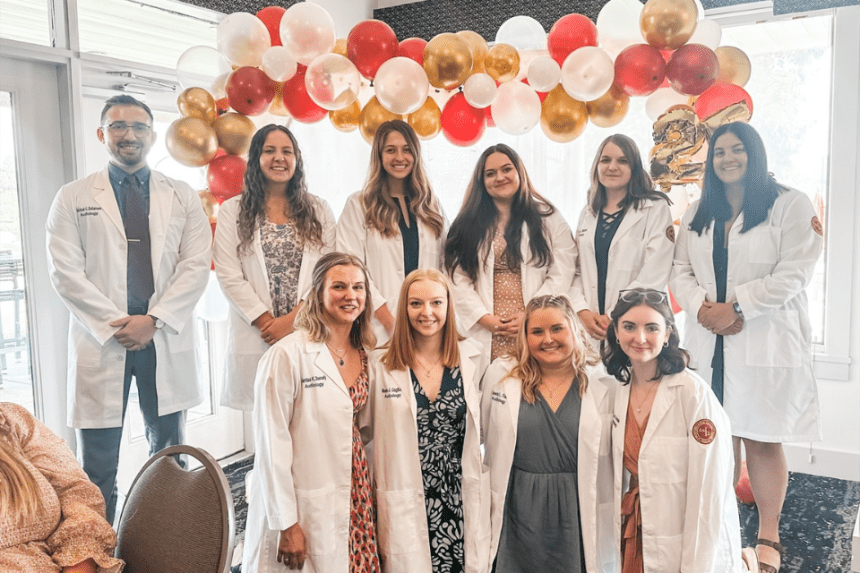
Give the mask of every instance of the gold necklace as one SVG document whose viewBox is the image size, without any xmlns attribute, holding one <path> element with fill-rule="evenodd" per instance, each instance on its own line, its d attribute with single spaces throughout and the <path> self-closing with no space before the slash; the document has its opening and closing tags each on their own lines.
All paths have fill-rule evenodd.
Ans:
<svg viewBox="0 0 860 573">
<path fill-rule="evenodd" d="M 636 413 L 640 413 L 643 405 L 646 403 L 651 395 L 656 393 L 656 390 L 659 385 L 659 382 L 653 385 L 651 389 L 647 391 L 644 399 L 640 402 L 638 407 L 636 407 Z M 631 390 L 631 396 L 632 394 L 632 388 Z"/>
<path fill-rule="evenodd" d="M 547 384 L 542 379 L 541 386 L 546 386 L 549 393 L 549 398 L 550 400 L 554 399 L 554 395 L 555 391 L 559 389 L 563 385 L 571 383 L 573 381 L 567 381 L 563 380 L 563 381 L 558 383 L 550 389 Z"/>
<path fill-rule="evenodd" d="M 325 344 L 329 349 L 339 360 L 339 365 L 344 367 L 346 356 L 346 348 L 339 348 L 336 350 L 327 343 Z"/>
<path fill-rule="evenodd" d="M 441 363 L 442 356 L 440 355 L 436 360 L 428 369 L 426 365 L 416 353 L 415 358 L 423 369 L 426 371 L 424 375 L 428 379 L 432 370 Z"/>
</svg>

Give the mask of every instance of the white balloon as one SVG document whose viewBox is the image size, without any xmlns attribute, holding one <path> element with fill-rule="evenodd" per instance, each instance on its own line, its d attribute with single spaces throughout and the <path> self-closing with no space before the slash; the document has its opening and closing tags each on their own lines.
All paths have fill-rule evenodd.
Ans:
<svg viewBox="0 0 860 573">
<path fill-rule="evenodd" d="M 386 109 L 394 114 L 403 115 L 412 113 L 420 109 L 426 100 L 430 85 L 426 74 L 422 66 L 412 59 L 407 57 L 395 57 L 384 62 L 378 69 L 373 81 L 375 94 L 380 104 Z"/>
<path fill-rule="evenodd" d="M 640 18 L 644 5 L 637 0 L 611 0 L 600 10 L 596 23 L 600 44 L 610 56 L 614 60 L 621 51 L 632 45 L 642 43 L 642 38 L 640 30 Z"/>
<path fill-rule="evenodd" d="M 282 17 L 280 24 L 280 33 L 282 44 L 301 65 L 309 65 L 318 56 L 331 52 L 336 42 L 334 21 L 325 9 L 313 2 L 300 2 L 287 9 Z"/>
<path fill-rule="evenodd" d="M 497 87 L 495 81 L 492 77 L 484 73 L 478 73 L 469 77 L 463 86 L 463 90 L 466 101 L 473 107 L 480 109 L 486 108 L 492 104 L 497 94 Z"/>
<path fill-rule="evenodd" d="M 177 77 L 182 88 L 199 87 L 209 90 L 216 78 L 223 74 L 229 74 L 232 70 L 231 66 L 218 50 L 209 46 L 195 46 L 186 50 L 179 58 L 177 62 Z"/>
<path fill-rule="evenodd" d="M 544 55 L 533 60 L 529 66 L 527 78 L 529 84 L 536 92 L 549 92 L 558 85 L 561 75 L 561 69 L 557 62 L 551 57 Z"/>
<path fill-rule="evenodd" d="M 694 43 L 703 45 L 714 51 L 719 46 L 721 39 L 722 31 L 720 26 L 716 21 L 708 19 L 703 19 L 698 21 L 695 30 L 693 34 L 687 43 L 690 44 Z"/>
<path fill-rule="evenodd" d="M 233 71 L 228 71 L 216 77 L 211 83 L 209 91 L 215 100 L 218 100 L 227 97 L 226 88 L 226 82 Z"/>
<path fill-rule="evenodd" d="M 547 49 L 547 34 L 542 25 L 536 20 L 528 16 L 520 15 L 511 18 L 507 20 L 501 25 L 496 34 L 495 39 L 496 44 L 502 43 L 511 45 L 518 50 L 543 50 Z"/>
<path fill-rule="evenodd" d="M 567 56 L 561 68 L 561 83 L 565 91 L 574 99 L 585 102 L 597 99 L 604 94 L 611 86 L 614 79 L 614 63 L 607 53 L 598 47 L 590 46 L 585 46 L 574 51 Z"/>
<path fill-rule="evenodd" d="M 261 63 L 263 54 L 271 45 L 271 37 L 264 23 L 254 15 L 246 12 L 238 12 L 226 16 L 218 25 L 216 31 L 217 45 L 220 52 L 232 65 L 258 67 Z"/>
<path fill-rule="evenodd" d="M 541 108 L 540 98 L 533 88 L 521 82 L 514 81 L 502 83 L 499 87 L 495 99 L 491 106 L 492 117 L 497 127 L 508 134 L 519 135 L 526 133 L 534 127 L 540 120 Z"/>
<path fill-rule="evenodd" d="M 294 76 L 297 71 L 297 62 L 286 48 L 282 46 L 271 46 L 263 55 L 261 68 L 271 80 L 278 82 L 285 82 Z"/>
<path fill-rule="evenodd" d="M 647 115 L 652 121 L 656 121 L 669 107 L 681 104 L 687 104 L 689 97 L 679 93 L 669 87 L 662 87 L 646 98 L 645 105 L 645 110 Z"/>
<path fill-rule="evenodd" d="M 702 3 L 701 0 L 694 0 L 694 2 L 697 8 L 697 20 L 702 20 L 705 16 L 704 8 Z"/>
<path fill-rule="evenodd" d="M 326 53 L 315 58 L 308 67 L 305 74 L 305 84 L 308 94 L 315 103 L 326 110 L 336 110 L 344 108 L 352 104 L 358 97 L 361 86 L 361 77 L 355 65 L 345 57 L 335 53 Z"/>
</svg>

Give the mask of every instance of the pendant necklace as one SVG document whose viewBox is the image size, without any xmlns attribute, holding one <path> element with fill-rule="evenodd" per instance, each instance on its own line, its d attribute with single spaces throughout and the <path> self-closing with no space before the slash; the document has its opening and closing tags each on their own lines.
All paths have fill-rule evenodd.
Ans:
<svg viewBox="0 0 860 573">
<path fill-rule="evenodd" d="M 441 360 L 441 356 L 432 364 L 430 368 L 427 368 L 426 365 L 416 353 L 415 358 L 419 363 L 421 367 L 425 370 L 425 378 L 429 378 L 432 370 L 438 365 Z"/>
<path fill-rule="evenodd" d="M 659 383 L 655 383 L 650 390 L 647 391 L 644 399 L 640 402 L 638 407 L 636 407 L 636 413 L 640 413 L 643 405 L 647 402 L 650 396 L 655 393 Z"/>
<path fill-rule="evenodd" d="M 339 360 L 339 365 L 344 367 L 345 361 L 345 357 L 346 349 L 342 348 L 339 348 L 336 350 L 327 343 L 325 344 L 329 349 Z"/>
</svg>

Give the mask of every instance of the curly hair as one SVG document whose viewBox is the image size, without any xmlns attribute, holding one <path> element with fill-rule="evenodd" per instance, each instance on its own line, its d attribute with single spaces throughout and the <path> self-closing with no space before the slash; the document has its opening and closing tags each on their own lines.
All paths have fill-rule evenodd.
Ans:
<svg viewBox="0 0 860 573">
<path fill-rule="evenodd" d="M 288 128 L 273 123 L 259 129 L 253 137 L 251 142 L 240 203 L 238 233 L 240 241 L 237 247 L 237 255 L 246 254 L 250 251 L 254 235 L 266 213 L 266 191 L 267 181 L 260 166 L 260 160 L 265 142 L 271 132 L 278 130 L 288 135 L 291 141 L 295 155 L 295 169 L 292 177 L 287 185 L 286 195 L 290 210 L 290 219 L 302 244 L 323 245 L 322 225 L 317 216 L 315 207 L 318 201 L 307 191 L 302 155 L 296 139 Z"/>
</svg>

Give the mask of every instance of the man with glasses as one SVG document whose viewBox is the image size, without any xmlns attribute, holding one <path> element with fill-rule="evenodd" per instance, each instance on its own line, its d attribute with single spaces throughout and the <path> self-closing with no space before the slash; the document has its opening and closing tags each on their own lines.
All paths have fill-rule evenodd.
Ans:
<svg viewBox="0 0 860 573">
<path fill-rule="evenodd" d="M 68 420 L 76 428 L 79 458 L 90 479 L 100 488 L 106 500 L 108 521 L 113 522 L 117 496 L 116 477 L 124 416 L 132 378 L 136 383 L 151 454 L 184 440 L 185 410 L 203 401 L 197 377 L 195 333 L 193 310 L 206 285 L 209 275 L 211 232 L 199 198 L 189 186 L 149 169 L 145 158 L 156 139 L 152 113 L 146 105 L 129 96 L 119 95 L 106 100 L 97 134 L 110 156 L 107 168 L 62 187 L 53 201 L 46 226 L 50 277 L 58 293 L 70 312 L 68 383 Z"/>
</svg>

